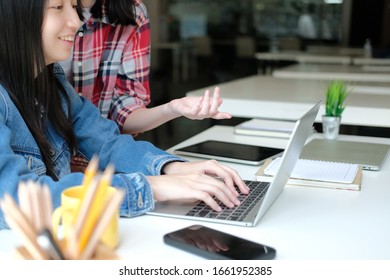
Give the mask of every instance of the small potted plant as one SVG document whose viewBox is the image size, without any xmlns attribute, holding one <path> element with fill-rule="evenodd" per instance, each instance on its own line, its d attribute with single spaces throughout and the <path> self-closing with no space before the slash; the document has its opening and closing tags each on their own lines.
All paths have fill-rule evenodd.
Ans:
<svg viewBox="0 0 390 280">
<path fill-rule="evenodd" d="M 344 103 L 349 94 L 350 94 L 349 83 L 342 81 L 336 80 L 329 82 L 325 90 L 326 96 L 325 113 L 322 117 L 323 134 L 325 139 L 335 139 L 338 137 L 341 118 L 343 112 L 346 107 Z"/>
</svg>

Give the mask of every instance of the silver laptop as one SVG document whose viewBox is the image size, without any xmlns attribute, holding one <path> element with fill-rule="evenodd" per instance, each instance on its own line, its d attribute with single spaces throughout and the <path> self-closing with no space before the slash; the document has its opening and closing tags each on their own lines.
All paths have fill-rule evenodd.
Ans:
<svg viewBox="0 0 390 280">
<path fill-rule="evenodd" d="M 147 213 L 151 215 L 188 219 L 199 221 L 205 221 L 245 226 L 255 226 L 263 215 L 264 215 L 284 188 L 297 161 L 308 136 L 312 130 L 312 126 L 318 112 L 320 105 L 320 101 L 297 121 L 288 143 L 283 154 L 279 168 L 272 182 L 249 181 L 245 181 L 248 186 L 251 190 L 248 195 L 240 195 L 241 205 L 233 208 L 229 208 L 220 203 L 223 210 L 219 212 L 214 211 L 203 202 L 194 203 L 172 202 L 157 203 L 154 211 Z"/>
<path fill-rule="evenodd" d="M 334 140 L 314 139 L 307 144 L 306 144 L 302 151 L 300 158 L 308 159 L 329 161 L 351 163 L 361 165 L 364 170 L 380 170 L 381 167 L 387 156 L 390 146 L 390 145 L 372 143 Z"/>
</svg>

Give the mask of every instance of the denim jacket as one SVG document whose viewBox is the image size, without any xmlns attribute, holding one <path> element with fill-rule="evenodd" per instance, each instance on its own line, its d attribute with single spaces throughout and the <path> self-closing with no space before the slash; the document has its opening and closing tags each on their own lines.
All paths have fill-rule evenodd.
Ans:
<svg viewBox="0 0 390 280">
<path fill-rule="evenodd" d="M 72 86 L 68 83 L 60 65 L 55 65 L 54 70 L 56 77 L 64 87 L 70 98 L 74 116 L 74 128 L 78 144 L 79 152 L 89 159 L 96 154 L 99 159 L 99 168 L 103 169 L 111 162 L 115 167 L 115 174 L 112 180 L 112 186 L 124 189 L 126 193 L 125 198 L 120 208 L 120 215 L 128 217 L 139 215 L 154 209 L 154 200 L 150 185 L 145 176 L 154 175 L 160 175 L 162 167 L 169 162 L 182 160 L 157 148 L 145 141 L 136 141 L 129 135 L 120 134 L 116 124 L 111 121 L 101 117 L 98 109 L 86 99 L 77 95 Z M 55 174 L 59 180 L 54 180 L 46 174 L 46 168 L 41 156 L 39 148 L 22 117 L 4 87 L 0 84 L 0 199 L 8 192 L 17 202 L 17 189 L 20 181 L 32 180 L 49 186 L 52 194 L 54 207 L 59 207 L 61 192 L 68 187 L 82 184 L 83 173 L 70 173 L 70 159 L 71 153 L 64 139 L 49 126 L 46 133 L 52 148 L 50 152 L 54 164 Z M 0 229 L 7 227 L 2 211 L 0 209 Z"/>
</svg>

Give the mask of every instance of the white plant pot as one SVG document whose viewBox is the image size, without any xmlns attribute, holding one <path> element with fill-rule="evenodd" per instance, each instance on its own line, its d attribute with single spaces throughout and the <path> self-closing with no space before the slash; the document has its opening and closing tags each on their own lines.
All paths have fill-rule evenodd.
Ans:
<svg viewBox="0 0 390 280">
<path fill-rule="evenodd" d="M 339 131 L 341 119 L 341 117 L 328 116 L 324 115 L 323 114 L 322 119 L 323 137 L 326 139 L 337 139 L 338 135 L 339 135 Z"/>
</svg>

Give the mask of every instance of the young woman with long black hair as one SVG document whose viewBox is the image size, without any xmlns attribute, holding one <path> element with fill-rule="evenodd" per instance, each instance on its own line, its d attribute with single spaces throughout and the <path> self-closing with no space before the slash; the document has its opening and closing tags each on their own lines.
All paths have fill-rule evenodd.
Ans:
<svg viewBox="0 0 390 280">
<path fill-rule="evenodd" d="M 71 173 L 70 168 L 70 157 L 77 152 L 90 159 L 96 154 L 99 159 L 99 168 L 103 169 L 111 162 L 115 167 L 112 185 L 127 192 L 120 209 L 121 216 L 129 217 L 142 214 L 153 209 L 155 201 L 182 200 L 203 200 L 215 210 L 220 209 L 215 199 L 218 199 L 230 208 L 239 203 L 234 185 L 238 186 L 241 192 L 247 193 L 248 189 L 235 171 L 215 161 L 195 162 L 186 162 L 155 147 L 148 142 L 136 141 L 129 135 L 120 134 L 117 124 L 100 116 L 99 110 L 90 102 L 77 94 L 68 82 L 62 69 L 56 62 L 67 59 L 71 52 L 74 35 L 81 23 L 78 14 L 79 6 L 76 0 L 0 0 L 0 9 L 0 103 L 0 199 L 6 193 L 17 199 L 18 184 L 22 181 L 31 180 L 48 185 L 52 193 L 54 208 L 59 206 L 61 192 L 65 189 L 82 183 L 83 173 Z M 8 227 L 0 210 L 0 229 Z M 219 176 L 222 180 L 214 179 Z"/>
</svg>

